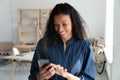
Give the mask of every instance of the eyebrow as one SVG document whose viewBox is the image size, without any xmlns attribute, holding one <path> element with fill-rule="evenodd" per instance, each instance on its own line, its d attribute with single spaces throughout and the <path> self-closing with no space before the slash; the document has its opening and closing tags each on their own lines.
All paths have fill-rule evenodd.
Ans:
<svg viewBox="0 0 120 80">
<path fill-rule="evenodd" d="M 62 23 L 68 23 L 68 21 L 61 21 L 63 22 L 59 22 Z M 58 23 L 54 21 L 54 24 L 58 24 Z"/>
</svg>

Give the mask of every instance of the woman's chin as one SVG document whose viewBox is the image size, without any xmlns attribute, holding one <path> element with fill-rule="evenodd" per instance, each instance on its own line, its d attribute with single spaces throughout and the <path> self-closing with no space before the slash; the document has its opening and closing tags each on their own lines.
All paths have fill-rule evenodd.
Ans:
<svg viewBox="0 0 120 80">
<path fill-rule="evenodd" d="M 67 37 L 65 35 L 61 35 L 59 36 L 63 39 Z"/>
<path fill-rule="evenodd" d="M 63 38 L 63 40 L 67 38 L 65 37 L 61 37 L 62 40 Z"/>
</svg>

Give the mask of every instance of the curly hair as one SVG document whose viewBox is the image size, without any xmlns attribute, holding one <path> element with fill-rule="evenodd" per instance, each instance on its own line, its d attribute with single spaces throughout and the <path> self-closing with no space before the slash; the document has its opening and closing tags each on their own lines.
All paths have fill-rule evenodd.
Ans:
<svg viewBox="0 0 120 80">
<path fill-rule="evenodd" d="M 51 44 L 56 44 L 58 39 L 60 39 L 60 37 L 57 33 L 54 27 L 54 16 L 57 15 L 62 14 L 69 15 L 71 19 L 72 25 L 72 31 L 73 37 L 75 37 L 77 39 L 85 39 L 88 37 L 86 35 L 84 23 L 85 23 L 82 18 L 79 14 L 70 4 L 66 3 L 60 3 L 56 5 L 52 10 L 50 14 L 49 19 L 48 19 L 45 33 L 43 37 L 44 44 L 48 43 Z"/>
</svg>

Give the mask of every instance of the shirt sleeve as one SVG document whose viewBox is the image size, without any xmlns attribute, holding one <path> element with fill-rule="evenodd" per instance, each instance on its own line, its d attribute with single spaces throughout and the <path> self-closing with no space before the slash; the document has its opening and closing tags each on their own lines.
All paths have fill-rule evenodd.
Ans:
<svg viewBox="0 0 120 80">
<path fill-rule="evenodd" d="M 96 71 L 95 70 L 94 62 L 93 55 L 93 49 L 91 45 L 88 45 L 90 46 L 86 49 L 85 50 L 85 56 L 84 54 L 85 58 L 84 56 L 84 61 L 82 69 L 79 76 L 81 79 L 82 80 L 95 80 L 96 75 L 95 74 Z"/>
<path fill-rule="evenodd" d="M 28 80 L 37 80 L 37 75 L 39 71 L 38 58 L 40 55 L 40 49 L 41 41 L 39 41 L 36 47 L 35 52 L 33 57 L 30 71 L 30 76 L 29 74 Z"/>
</svg>

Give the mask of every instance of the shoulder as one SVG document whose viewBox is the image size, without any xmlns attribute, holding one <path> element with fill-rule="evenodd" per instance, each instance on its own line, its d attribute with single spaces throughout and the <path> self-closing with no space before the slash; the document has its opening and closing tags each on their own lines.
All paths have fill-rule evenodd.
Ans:
<svg viewBox="0 0 120 80">
<path fill-rule="evenodd" d="M 44 40 L 43 39 L 42 37 L 38 42 L 37 45 L 42 44 Z"/>
<path fill-rule="evenodd" d="M 86 46 L 90 46 L 91 44 L 88 40 L 82 39 L 78 39 L 80 40 L 76 40 L 75 43 L 78 45 Z"/>
<path fill-rule="evenodd" d="M 91 44 L 88 40 L 80 39 L 81 40 L 76 40 L 75 42 L 75 46 L 79 49 L 80 49 L 85 53 L 92 50 L 93 49 Z"/>
<path fill-rule="evenodd" d="M 91 43 L 87 40 L 82 40 L 82 46 L 83 44 L 82 50 L 84 51 L 84 55 L 87 55 L 85 56 L 92 54 L 93 54 L 93 48 Z"/>
<path fill-rule="evenodd" d="M 43 41 L 44 41 L 42 37 L 38 42 L 37 41 L 36 47 L 39 48 L 43 45 Z"/>
</svg>

